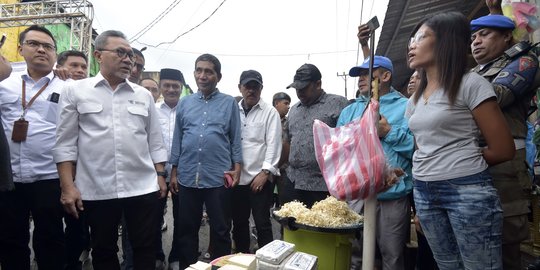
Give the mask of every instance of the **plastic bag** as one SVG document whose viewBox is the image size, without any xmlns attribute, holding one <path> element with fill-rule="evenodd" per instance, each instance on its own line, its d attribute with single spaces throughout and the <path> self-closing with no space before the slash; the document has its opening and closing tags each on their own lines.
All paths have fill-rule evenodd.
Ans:
<svg viewBox="0 0 540 270">
<path fill-rule="evenodd" d="M 375 195 L 385 187 L 384 171 L 386 170 L 386 163 L 383 149 L 378 136 L 376 126 L 378 119 L 377 109 L 379 105 L 377 101 L 371 100 L 363 116 L 341 127 L 333 128 L 328 127 L 325 123 L 318 120 L 314 122 L 313 129 L 316 158 L 326 183 L 330 194 L 340 200 L 364 199 L 371 195 Z"/>
</svg>

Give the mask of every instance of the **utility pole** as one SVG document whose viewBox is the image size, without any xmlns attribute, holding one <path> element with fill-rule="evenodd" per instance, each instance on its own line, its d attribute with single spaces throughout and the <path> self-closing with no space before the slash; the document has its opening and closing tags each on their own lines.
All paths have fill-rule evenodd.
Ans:
<svg viewBox="0 0 540 270">
<path fill-rule="evenodd" d="M 343 72 L 342 74 L 337 73 L 337 74 L 338 77 L 342 77 L 344 79 L 345 85 L 344 89 L 345 91 L 345 98 L 349 98 L 347 96 L 347 79 L 349 75 L 347 73 Z"/>
</svg>

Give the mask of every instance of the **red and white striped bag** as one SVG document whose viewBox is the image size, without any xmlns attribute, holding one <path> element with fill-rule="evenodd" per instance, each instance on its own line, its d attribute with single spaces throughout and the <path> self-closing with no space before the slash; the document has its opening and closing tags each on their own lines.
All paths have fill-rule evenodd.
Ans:
<svg viewBox="0 0 540 270">
<path fill-rule="evenodd" d="M 383 189 L 384 183 L 383 174 L 386 164 L 384 153 L 377 133 L 376 124 L 378 117 L 377 111 L 379 104 L 376 100 L 372 100 L 362 117 L 353 121 L 342 127 L 332 128 L 319 120 L 315 120 L 313 128 L 315 152 L 317 160 L 327 185 L 330 194 L 340 200 L 347 200 L 364 199 L 371 195 L 375 195 Z"/>
</svg>

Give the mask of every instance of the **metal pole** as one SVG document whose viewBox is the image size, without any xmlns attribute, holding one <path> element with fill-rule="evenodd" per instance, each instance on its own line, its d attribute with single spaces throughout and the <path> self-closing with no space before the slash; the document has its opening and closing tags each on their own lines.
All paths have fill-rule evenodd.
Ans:
<svg viewBox="0 0 540 270">
<path fill-rule="evenodd" d="M 373 194 L 365 199 L 364 210 L 363 246 L 362 269 L 365 270 L 373 270 L 374 268 L 375 249 L 376 227 L 376 194 Z M 371 29 L 370 47 L 369 74 L 370 82 L 374 81 L 373 80 L 374 47 L 375 35 L 375 29 Z M 378 99 L 378 85 L 377 83 L 375 89 L 372 89 L 372 83 L 369 84 L 368 97 Z"/>
</svg>

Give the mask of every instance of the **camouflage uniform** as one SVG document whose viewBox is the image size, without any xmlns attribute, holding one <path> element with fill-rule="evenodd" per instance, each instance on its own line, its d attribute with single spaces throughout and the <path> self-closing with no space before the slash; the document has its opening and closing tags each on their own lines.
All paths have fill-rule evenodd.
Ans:
<svg viewBox="0 0 540 270">
<path fill-rule="evenodd" d="M 491 82 L 497 95 L 497 100 L 513 136 L 516 146 L 516 154 L 512 160 L 490 167 L 489 170 L 493 178 L 493 182 L 498 191 L 502 206 L 504 218 L 503 225 L 503 262 L 506 270 L 508 265 L 516 264 L 516 268 L 510 267 L 514 269 L 519 268 L 519 245 L 521 241 L 526 240 L 529 236 L 528 222 L 527 215 L 529 211 L 528 205 L 532 182 L 527 168 L 525 149 L 525 139 L 527 135 L 527 128 L 526 121 L 531 100 L 535 93 L 539 80 L 537 75 L 538 67 L 538 59 L 534 52 L 522 49 L 530 47 L 529 43 L 521 42 L 510 48 L 501 56 L 484 66 L 477 66 L 473 70 Z"/>
</svg>

